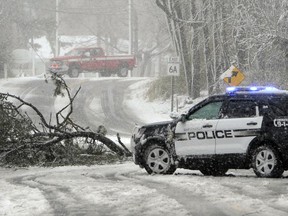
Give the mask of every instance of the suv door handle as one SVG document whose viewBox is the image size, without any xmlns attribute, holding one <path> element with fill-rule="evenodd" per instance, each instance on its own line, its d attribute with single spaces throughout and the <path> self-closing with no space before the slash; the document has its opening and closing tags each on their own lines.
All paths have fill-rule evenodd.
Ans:
<svg viewBox="0 0 288 216">
<path fill-rule="evenodd" d="M 257 125 L 257 122 L 250 122 L 248 123 L 246 124 L 248 125 Z"/>
<path fill-rule="evenodd" d="M 208 124 L 204 125 L 203 124 L 202 128 L 209 128 L 214 127 L 212 125 Z"/>
</svg>

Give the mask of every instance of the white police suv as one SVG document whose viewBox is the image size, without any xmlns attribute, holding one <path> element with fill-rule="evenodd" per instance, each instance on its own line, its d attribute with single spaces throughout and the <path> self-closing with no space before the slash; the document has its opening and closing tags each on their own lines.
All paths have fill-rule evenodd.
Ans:
<svg viewBox="0 0 288 216">
<path fill-rule="evenodd" d="M 177 168 L 198 169 L 205 175 L 224 175 L 228 169 L 247 169 L 252 168 L 257 176 L 262 177 L 281 177 L 284 170 L 288 170 L 288 91 L 279 90 L 273 87 L 228 87 L 226 94 L 211 96 L 193 107 L 179 118 L 168 122 L 163 122 L 136 127 L 132 135 L 131 144 L 134 162 L 142 167 L 144 167 L 149 174 L 153 173 L 164 174 L 172 174 Z"/>
</svg>

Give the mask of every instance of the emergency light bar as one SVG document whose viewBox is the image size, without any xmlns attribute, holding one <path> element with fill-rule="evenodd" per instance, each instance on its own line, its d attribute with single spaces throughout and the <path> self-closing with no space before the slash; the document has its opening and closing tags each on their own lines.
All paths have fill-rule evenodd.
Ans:
<svg viewBox="0 0 288 216">
<path fill-rule="evenodd" d="M 239 86 L 237 87 L 227 87 L 226 89 L 226 93 L 234 93 L 243 92 L 247 93 L 252 92 L 250 93 L 257 92 L 269 92 L 274 93 L 272 92 L 277 92 L 282 91 L 274 87 L 268 86 Z"/>
</svg>

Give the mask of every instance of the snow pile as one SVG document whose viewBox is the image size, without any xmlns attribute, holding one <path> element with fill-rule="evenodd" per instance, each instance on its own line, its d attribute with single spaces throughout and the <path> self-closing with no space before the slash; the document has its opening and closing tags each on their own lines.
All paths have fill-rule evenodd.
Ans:
<svg viewBox="0 0 288 216">
<path fill-rule="evenodd" d="M 146 95 L 148 89 L 150 84 L 154 79 L 146 79 L 136 83 L 129 86 L 129 91 L 126 96 L 124 105 L 128 107 L 127 109 L 131 110 L 132 112 L 142 120 L 142 122 L 149 123 L 163 121 L 167 121 L 171 120 L 170 116 L 171 112 L 171 99 L 167 100 L 158 99 L 153 101 L 148 101 Z M 176 100 L 174 103 L 174 108 L 173 113 L 179 114 L 183 113 L 187 113 L 189 109 L 207 97 L 207 92 L 202 92 L 200 97 L 192 101 L 189 97 L 182 95 L 184 96 L 176 96 L 178 101 L 178 113 L 176 107 Z"/>
</svg>

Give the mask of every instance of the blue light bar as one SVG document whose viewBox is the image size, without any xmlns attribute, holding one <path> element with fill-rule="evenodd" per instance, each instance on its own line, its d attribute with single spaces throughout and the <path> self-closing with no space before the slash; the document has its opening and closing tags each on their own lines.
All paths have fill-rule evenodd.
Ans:
<svg viewBox="0 0 288 216">
<path fill-rule="evenodd" d="M 236 87 L 227 87 L 226 90 L 226 92 L 234 92 L 236 89 Z"/>
<path fill-rule="evenodd" d="M 249 88 L 251 89 L 249 90 L 253 91 L 257 91 L 258 89 L 258 88 L 254 86 Z"/>
<path fill-rule="evenodd" d="M 280 90 L 274 87 L 266 87 L 265 90 L 270 91 L 275 91 Z"/>
<path fill-rule="evenodd" d="M 244 92 L 252 92 L 250 93 L 255 92 L 277 92 L 277 91 L 279 92 L 280 90 L 274 87 L 270 86 L 239 86 L 235 87 L 233 86 L 231 87 L 227 87 L 226 90 L 227 93 L 231 93 Z"/>
</svg>

